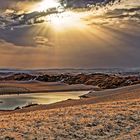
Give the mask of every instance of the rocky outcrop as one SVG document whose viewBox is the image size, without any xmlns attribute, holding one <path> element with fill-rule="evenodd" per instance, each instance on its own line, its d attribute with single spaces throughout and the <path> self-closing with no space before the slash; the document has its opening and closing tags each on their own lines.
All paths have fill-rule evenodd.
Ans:
<svg viewBox="0 0 140 140">
<path fill-rule="evenodd" d="M 10 76 L 2 77 L 0 79 L 2 81 L 11 80 L 22 81 L 33 80 L 37 77 L 35 76 L 30 74 L 22 73 L 17 73 L 15 74 L 11 74 Z"/>
<path fill-rule="evenodd" d="M 126 76 L 128 77 L 114 75 L 102 74 L 90 74 L 88 75 L 82 74 L 78 75 L 76 75 L 71 77 L 64 81 L 65 82 L 69 84 L 80 84 L 91 85 L 100 87 L 102 89 L 110 89 L 120 87 L 127 86 L 131 85 L 138 84 L 140 83 L 140 77 L 138 76 Z"/>
<path fill-rule="evenodd" d="M 115 88 L 132 85 L 136 84 L 140 84 L 140 76 L 127 76 L 119 75 L 107 74 L 101 73 L 87 74 L 81 73 L 83 74 L 75 74 L 77 75 L 71 74 L 58 74 L 50 75 L 46 74 L 34 75 L 22 73 L 18 73 L 9 76 L 0 78 L 0 81 L 16 80 L 17 81 L 26 81 L 35 80 L 45 82 L 62 82 L 68 84 L 81 84 L 97 86 L 102 89 L 110 89 Z"/>
</svg>

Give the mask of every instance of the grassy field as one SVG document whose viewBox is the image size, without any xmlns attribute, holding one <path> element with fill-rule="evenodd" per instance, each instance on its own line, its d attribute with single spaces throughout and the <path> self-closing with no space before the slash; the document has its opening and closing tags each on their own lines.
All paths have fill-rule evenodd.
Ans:
<svg viewBox="0 0 140 140">
<path fill-rule="evenodd" d="M 25 140 L 23 139 L 30 140 L 69 140 L 101 140 L 129 140 L 127 139 L 140 140 L 140 99 L 135 100 L 121 101 L 109 102 L 97 104 L 86 105 L 70 107 L 48 110 L 37 111 L 25 113 L 18 113 L 6 115 L 0 115 L 0 139 L 2 140 L 6 138 L 11 138 L 18 140 Z"/>
</svg>

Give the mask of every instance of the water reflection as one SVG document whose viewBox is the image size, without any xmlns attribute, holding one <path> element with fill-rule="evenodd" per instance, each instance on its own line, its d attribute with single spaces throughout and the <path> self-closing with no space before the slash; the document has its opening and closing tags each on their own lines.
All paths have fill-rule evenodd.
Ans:
<svg viewBox="0 0 140 140">
<path fill-rule="evenodd" d="M 42 104 L 49 104 L 57 102 L 64 100 L 71 99 L 78 99 L 80 95 L 86 94 L 88 92 L 84 91 L 74 91 L 72 92 L 61 92 L 45 93 L 34 93 L 30 94 L 16 95 L 12 95 L 0 96 L 0 101 L 3 103 L 0 103 L 0 110 L 10 110 L 14 109 L 19 106 L 21 106 L 19 107 L 25 106 L 32 103 L 35 104 L 33 103 Z"/>
</svg>

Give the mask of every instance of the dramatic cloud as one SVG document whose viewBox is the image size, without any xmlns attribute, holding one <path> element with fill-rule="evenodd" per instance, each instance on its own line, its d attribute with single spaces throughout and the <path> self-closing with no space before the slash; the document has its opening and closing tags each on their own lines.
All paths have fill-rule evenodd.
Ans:
<svg viewBox="0 0 140 140">
<path fill-rule="evenodd" d="M 91 9 L 83 12 L 75 13 L 80 17 L 78 22 L 73 22 L 75 17 L 71 18 L 68 16 L 67 19 L 70 19 L 70 22 L 60 22 L 60 25 L 58 21 L 64 20 L 63 13 L 60 19 L 52 23 L 48 23 L 48 22 L 41 24 L 33 22 L 30 25 L 21 23 L 20 20 L 10 18 L 16 14 L 11 10 L 16 9 L 24 10 L 33 5 L 28 3 L 35 3 L 38 1 L 31 0 L 27 0 L 23 2 L 22 0 L 0 0 L 1 6 L 0 4 L 1 9 L 5 9 L 5 13 L 0 14 L 0 67 L 9 67 L 32 68 L 49 68 L 80 67 L 84 68 L 107 67 L 140 67 L 140 62 L 139 64 L 140 56 L 140 47 L 139 49 L 140 41 L 140 31 L 139 27 L 140 19 L 140 0 L 133 0 L 133 2 L 130 0 L 123 0 L 119 3 L 115 3 L 111 5 L 101 6 L 91 6 Z M 11 23 L 16 23 L 14 26 Z M 69 26 L 64 25 L 67 23 Z M 17 24 L 18 22 L 18 26 L 15 26 Z M 82 17 L 81 15 L 85 15 Z"/>
</svg>

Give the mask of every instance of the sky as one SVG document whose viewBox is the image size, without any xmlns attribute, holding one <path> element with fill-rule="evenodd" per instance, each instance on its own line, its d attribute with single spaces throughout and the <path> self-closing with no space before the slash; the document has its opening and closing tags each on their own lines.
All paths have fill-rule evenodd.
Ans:
<svg viewBox="0 0 140 140">
<path fill-rule="evenodd" d="M 82 12 L 77 12 L 74 10 L 67 10 L 60 14 L 48 16 L 44 18 L 46 21 L 39 24 L 33 23 L 30 25 L 21 24 L 21 23 L 16 26 L 17 21 L 13 20 L 12 17 L 15 16 L 15 13 L 29 13 L 37 9 L 42 3 L 38 0 L 0 0 L 0 7 L 1 11 L 0 18 L 0 68 L 25 68 L 23 69 L 32 68 L 84 68 L 100 68 L 107 67 L 105 68 L 116 67 L 140 67 L 140 62 L 139 64 L 140 56 L 140 0 L 130 0 L 122 0 L 121 3 L 116 3 L 112 5 L 108 5 L 100 7 L 94 7 L 89 10 L 88 8 Z"/>
</svg>

